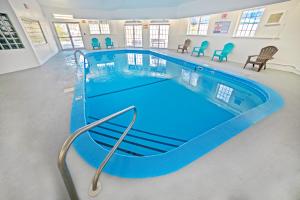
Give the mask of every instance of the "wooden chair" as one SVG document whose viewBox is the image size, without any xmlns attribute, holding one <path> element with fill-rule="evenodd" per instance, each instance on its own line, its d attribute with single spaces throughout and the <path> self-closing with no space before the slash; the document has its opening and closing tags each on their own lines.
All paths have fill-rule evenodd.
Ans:
<svg viewBox="0 0 300 200">
<path fill-rule="evenodd" d="M 177 53 L 180 49 L 182 52 L 183 54 L 185 50 L 187 53 L 188 51 L 188 47 L 190 46 L 191 42 L 191 40 L 190 39 L 186 39 L 183 45 L 178 45 Z"/>
<path fill-rule="evenodd" d="M 244 66 L 244 69 L 248 63 L 252 64 L 253 68 L 255 65 L 259 65 L 258 72 L 264 67 L 264 69 L 266 69 L 266 65 L 267 61 L 273 59 L 274 54 L 278 51 L 278 48 L 274 46 L 269 46 L 262 48 L 259 55 L 254 55 L 248 56 L 248 58 Z M 254 60 L 252 60 L 253 57 L 258 57 Z"/>
</svg>

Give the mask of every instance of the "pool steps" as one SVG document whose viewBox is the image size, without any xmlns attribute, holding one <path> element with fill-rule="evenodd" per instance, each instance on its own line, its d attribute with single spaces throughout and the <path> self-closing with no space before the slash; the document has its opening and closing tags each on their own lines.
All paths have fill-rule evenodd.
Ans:
<svg viewBox="0 0 300 200">
<path fill-rule="evenodd" d="M 188 141 L 180 139 L 169 137 L 132 128 L 116 152 L 117 152 L 123 155 L 140 156 L 145 156 L 154 155 L 167 152 L 179 146 Z M 96 127 L 89 131 L 92 138 L 100 145 L 105 149 L 110 150 L 112 146 L 115 142 L 120 136 L 123 132 L 125 127 L 121 125 L 114 123 L 110 122 L 106 122 Z M 94 117 L 89 116 L 87 122 L 91 123 L 98 119 Z"/>
<path fill-rule="evenodd" d="M 99 181 L 100 176 L 105 166 L 121 144 L 128 133 L 135 123 L 137 114 L 135 106 L 129 106 L 129 107 L 114 113 L 103 118 L 93 122 L 78 129 L 70 136 L 67 139 L 62 146 L 58 156 L 58 167 L 69 195 L 71 200 L 79 200 L 79 198 L 74 184 L 70 172 L 66 163 L 66 159 L 67 153 L 74 141 L 80 136 L 94 128 L 110 120 L 130 111 L 133 111 L 133 116 L 130 123 L 124 131 L 120 136 L 117 141 L 109 145 L 111 146 L 110 150 L 101 163 L 98 168 L 93 178 L 92 183 L 90 187 L 89 194 L 91 197 L 95 197 L 101 189 L 101 185 Z"/>
</svg>

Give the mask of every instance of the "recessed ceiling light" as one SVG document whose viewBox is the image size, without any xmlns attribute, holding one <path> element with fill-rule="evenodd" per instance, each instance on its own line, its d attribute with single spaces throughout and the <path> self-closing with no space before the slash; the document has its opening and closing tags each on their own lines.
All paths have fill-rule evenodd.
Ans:
<svg viewBox="0 0 300 200">
<path fill-rule="evenodd" d="M 73 15 L 61 14 L 53 14 L 53 17 L 57 19 L 73 19 Z"/>
</svg>

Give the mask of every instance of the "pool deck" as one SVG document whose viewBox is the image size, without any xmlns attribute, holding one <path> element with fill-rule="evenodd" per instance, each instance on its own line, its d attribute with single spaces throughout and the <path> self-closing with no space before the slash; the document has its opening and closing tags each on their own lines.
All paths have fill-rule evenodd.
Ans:
<svg viewBox="0 0 300 200">
<path fill-rule="evenodd" d="M 276 90 L 285 99 L 285 106 L 279 111 L 273 114 L 189 165 L 174 173 L 160 177 L 145 179 L 122 179 L 104 174 L 101 178 L 103 189 L 96 199 L 107 200 L 183 200 L 218 200 L 222 199 L 233 200 L 269 199 L 276 200 L 300 200 L 300 76 L 292 73 L 269 69 L 259 72 L 253 71 L 250 66 L 244 71 L 241 64 L 230 62 L 225 63 L 213 62 L 206 57 L 199 58 L 169 50 L 162 50 L 162 52 L 199 63 L 204 63 L 219 69 L 243 76 L 260 82 Z M 72 51 L 66 51 L 58 54 L 40 67 L 3 75 L 0 76 L 0 199 L 12 199 L 33 200 L 37 199 L 50 200 L 62 200 L 69 199 L 57 168 L 57 155 L 60 147 L 68 136 L 72 95 L 72 89 L 75 79 L 75 66 Z M 68 163 L 81 199 L 93 199 L 88 197 L 87 192 L 95 170 L 90 167 L 71 149 L 68 158 Z"/>
</svg>

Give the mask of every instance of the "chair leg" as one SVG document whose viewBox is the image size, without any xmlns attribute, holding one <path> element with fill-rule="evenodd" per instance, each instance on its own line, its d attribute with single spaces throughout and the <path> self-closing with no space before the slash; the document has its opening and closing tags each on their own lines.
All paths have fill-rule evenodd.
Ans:
<svg viewBox="0 0 300 200">
<path fill-rule="evenodd" d="M 262 69 L 263 65 L 264 64 L 260 64 L 258 70 L 257 69 L 258 72 Z"/>
<path fill-rule="evenodd" d="M 248 63 L 248 61 L 247 61 L 244 66 L 243 68 L 244 70 L 247 65 Z"/>
</svg>

